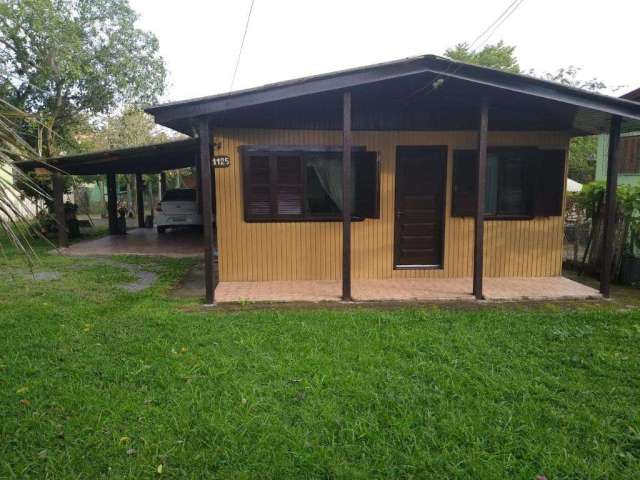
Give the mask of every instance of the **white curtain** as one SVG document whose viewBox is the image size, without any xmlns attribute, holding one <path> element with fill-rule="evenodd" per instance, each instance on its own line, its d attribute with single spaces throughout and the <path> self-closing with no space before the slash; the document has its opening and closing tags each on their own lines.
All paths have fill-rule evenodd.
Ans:
<svg viewBox="0 0 640 480">
<path fill-rule="evenodd" d="M 336 158 L 316 157 L 308 158 L 308 164 L 312 167 L 318 178 L 324 190 L 340 210 L 342 210 L 342 163 L 340 159 Z"/>
</svg>

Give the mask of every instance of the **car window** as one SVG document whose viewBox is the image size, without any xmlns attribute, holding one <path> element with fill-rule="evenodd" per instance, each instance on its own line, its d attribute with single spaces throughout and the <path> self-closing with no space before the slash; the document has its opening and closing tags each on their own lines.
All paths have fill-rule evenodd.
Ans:
<svg viewBox="0 0 640 480">
<path fill-rule="evenodd" d="M 162 201 L 196 201 L 196 191 L 193 189 L 173 189 L 175 190 L 170 190 L 165 193 L 163 197 Z"/>
</svg>

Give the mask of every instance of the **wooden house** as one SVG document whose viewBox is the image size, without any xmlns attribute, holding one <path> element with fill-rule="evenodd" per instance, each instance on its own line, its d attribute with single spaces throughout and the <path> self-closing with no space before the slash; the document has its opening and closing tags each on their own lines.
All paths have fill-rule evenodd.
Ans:
<svg viewBox="0 0 640 480">
<path fill-rule="evenodd" d="M 337 284 L 343 300 L 353 299 L 352 287 L 360 282 L 377 282 L 377 289 L 398 280 L 451 282 L 468 278 L 468 296 L 484 298 L 483 281 L 493 279 L 557 278 L 561 274 L 564 199 L 567 176 L 567 151 L 571 137 L 610 132 L 609 169 L 617 170 L 620 134 L 640 126 L 640 105 L 626 99 L 610 97 L 527 76 L 462 63 L 436 56 L 427 55 L 278 83 L 251 89 L 160 105 L 147 109 L 157 123 L 195 138 L 186 147 L 197 167 L 204 219 L 206 300 L 213 304 L 217 290 L 270 283 L 285 282 L 304 290 Z M 138 162 L 126 162 L 127 152 L 91 160 L 104 163 L 104 172 L 139 172 L 170 166 L 166 156 L 154 163 L 151 154 L 161 155 L 163 146 L 133 152 L 146 157 Z M 607 221 L 605 247 L 611 245 L 616 174 L 607 188 Z M 609 276 L 606 252 L 600 292 L 608 296 Z M 214 271 L 214 245 L 219 253 L 217 280 Z"/>
<path fill-rule="evenodd" d="M 602 96 L 534 78 L 461 63 L 430 55 L 296 80 L 238 92 L 157 106 L 147 110 L 160 125 L 206 138 L 206 153 L 230 158 L 229 168 L 213 169 L 220 281 L 343 280 L 343 299 L 351 298 L 351 280 L 366 279 L 473 277 L 476 297 L 482 297 L 482 277 L 532 277 L 561 275 L 563 206 L 567 167 L 567 151 L 570 137 L 612 130 L 618 133 L 624 116 L 626 128 L 640 119 L 640 106 L 626 100 Z"/>
</svg>

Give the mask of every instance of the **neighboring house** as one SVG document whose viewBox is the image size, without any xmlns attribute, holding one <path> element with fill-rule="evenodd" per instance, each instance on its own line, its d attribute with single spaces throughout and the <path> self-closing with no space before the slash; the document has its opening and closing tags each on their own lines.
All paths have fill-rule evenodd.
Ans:
<svg viewBox="0 0 640 480">
<path fill-rule="evenodd" d="M 621 154 L 618 179 L 618 184 L 623 184 L 640 185 L 640 130 L 622 134 L 620 149 Z M 596 164 L 596 174 L 595 179 L 603 181 L 607 178 L 607 163 L 609 143 L 607 134 L 600 134 L 598 138 Z M 640 102 L 640 88 L 621 96 L 624 99 Z"/>
</svg>

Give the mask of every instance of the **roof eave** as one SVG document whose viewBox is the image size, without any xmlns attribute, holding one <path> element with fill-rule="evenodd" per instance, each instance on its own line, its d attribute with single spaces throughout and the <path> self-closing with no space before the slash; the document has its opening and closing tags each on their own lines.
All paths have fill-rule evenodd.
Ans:
<svg viewBox="0 0 640 480">
<path fill-rule="evenodd" d="M 607 96 L 533 77 L 455 61 L 432 55 L 426 55 L 402 60 L 287 81 L 241 91 L 161 105 L 146 109 L 146 112 L 153 115 L 157 123 L 167 125 L 180 120 L 209 115 L 231 110 L 331 91 L 338 91 L 355 87 L 423 73 L 433 73 L 443 77 L 454 78 L 480 85 L 496 88 L 572 105 L 581 108 L 589 109 L 640 121 L 640 104 L 626 99 Z"/>
</svg>

